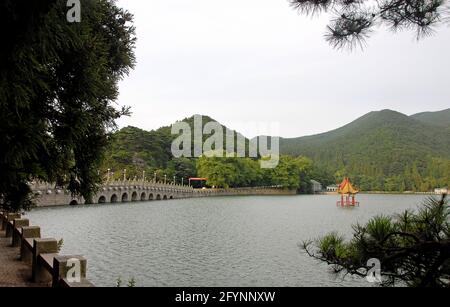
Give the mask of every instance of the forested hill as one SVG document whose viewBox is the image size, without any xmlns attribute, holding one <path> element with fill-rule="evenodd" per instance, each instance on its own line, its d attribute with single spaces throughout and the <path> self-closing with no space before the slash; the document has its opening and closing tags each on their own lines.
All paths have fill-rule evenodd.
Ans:
<svg viewBox="0 0 450 307">
<path fill-rule="evenodd" d="M 134 127 L 128 126 L 113 134 L 109 147 L 105 155 L 103 166 L 103 172 L 108 168 L 114 171 L 116 179 L 121 176 L 123 169 L 127 169 L 128 176 L 132 178 L 136 175 L 139 179 L 142 175 L 142 171 L 145 171 L 150 179 L 156 171 L 159 181 L 165 174 L 170 178 L 174 176 L 187 178 L 186 177 L 196 176 L 196 160 L 184 158 L 174 159 L 171 150 L 172 141 L 178 136 L 171 134 L 171 126 L 162 127 L 156 130 L 147 131 Z M 182 120 L 190 125 L 192 130 L 194 125 L 194 117 L 190 117 Z M 202 116 L 203 121 L 202 126 L 209 122 L 214 122 L 215 120 L 207 116 Z M 223 125 L 224 131 L 228 128 Z M 204 140 L 208 137 L 204 135 Z M 238 132 L 234 131 L 236 136 Z"/>
<path fill-rule="evenodd" d="M 425 112 L 416 114 L 411 116 L 413 118 L 428 124 L 436 126 L 442 128 L 446 128 L 449 133 L 450 133 L 450 108 L 445 110 L 436 112 Z"/>
<path fill-rule="evenodd" d="M 281 153 L 296 156 L 305 156 L 311 158 L 319 171 L 315 177 L 325 183 L 337 182 L 347 175 L 363 190 L 375 190 L 404 191 L 408 190 L 427 191 L 436 187 L 450 186 L 450 128 L 450 110 L 417 114 L 410 116 L 390 110 L 369 113 L 341 128 L 322 134 L 290 139 L 280 139 Z M 167 126 L 153 131 L 146 131 L 133 127 L 127 127 L 115 133 L 105 159 L 104 168 L 112 168 L 116 173 L 116 177 L 125 167 L 130 176 L 141 176 L 142 170 L 146 170 L 149 178 L 156 171 L 160 177 L 164 174 L 188 177 L 196 173 L 196 159 L 173 159 L 171 152 L 171 143 L 176 136 L 171 135 L 171 127 Z M 183 120 L 193 126 L 193 117 Z M 204 116 L 203 123 L 214 120 Z"/>
<path fill-rule="evenodd" d="M 141 167 L 148 166 L 156 168 L 163 168 L 167 167 L 167 163 L 172 159 L 171 147 L 172 141 L 179 136 L 171 134 L 171 126 L 165 126 L 155 130 L 147 131 L 134 127 L 129 126 L 124 128 L 117 132 L 112 137 L 112 141 L 108 150 L 106 157 L 107 162 L 114 164 L 120 164 L 124 166 L 131 164 Z M 192 130 L 192 137 L 194 132 L 194 116 L 180 120 L 189 124 Z M 202 126 L 209 122 L 216 122 L 215 120 L 207 116 L 202 115 Z M 222 125 L 224 132 L 224 139 L 227 127 Z M 239 132 L 232 130 L 236 136 L 240 135 Z M 203 141 L 210 136 L 204 135 Z M 248 139 L 244 140 L 248 143 Z M 194 145 L 192 140 L 192 146 Z"/>
<path fill-rule="evenodd" d="M 336 179 L 343 176 L 351 176 L 364 190 L 427 190 L 435 186 L 450 184 L 449 175 L 439 174 L 446 171 L 450 172 L 450 132 L 442 127 L 450 127 L 449 110 L 433 113 L 423 113 L 412 116 L 389 110 L 369 113 L 341 128 L 322 134 L 298 138 L 281 140 L 281 153 L 293 155 L 304 155 L 311 158 L 316 163 L 335 175 Z"/>
</svg>

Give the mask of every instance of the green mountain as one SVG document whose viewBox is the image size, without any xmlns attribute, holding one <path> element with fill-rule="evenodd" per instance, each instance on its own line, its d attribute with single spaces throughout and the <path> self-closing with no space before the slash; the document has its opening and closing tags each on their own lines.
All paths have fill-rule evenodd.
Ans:
<svg viewBox="0 0 450 307">
<path fill-rule="evenodd" d="M 282 153 L 296 156 L 303 155 L 311 158 L 316 163 L 335 176 L 337 180 L 344 176 L 350 176 L 362 188 L 366 190 L 381 190 L 386 189 L 386 180 L 394 190 L 427 190 L 438 184 L 450 183 L 447 179 L 435 178 L 431 180 L 424 180 L 425 177 L 434 177 L 430 172 L 433 165 L 450 159 L 450 134 L 443 127 L 448 111 L 433 113 L 426 113 L 410 117 L 401 113 L 389 110 L 383 110 L 378 112 L 371 112 L 343 127 L 323 134 L 290 139 L 281 139 L 280 144 Z M 439 118 L 431 125 L 432 118 Z"/>
<path fill-rule="evenodd" d="M 167 126 L 151 131 L 146 131 L 133 127 L 123 128 L 112 136 L 109 148 L 106 153 L 103 165 L 103 174 L 108 168 L 112 172 L 115 179 L 123 178 L 125 168 L 127 178 L 142 178 L 145 174 L 148 179 L 155 178 L 159 181 L 166 181 L 171 182 L 174 178 L 179 184 L 183 177 L 185 184 L 188 177 L 197 177 L 208 178 L 207 184 L 210 186 L 225 187 L 281 186 L 292 189 L 296 189 L 303 194 L 311 191 L 310 178 L 320 178 L 320 173 L 315 171 L 312 161 L 303 157 L 296 157 L 284 156 L 280 158 L 279 165 L 276 169 L 261 169 L 259 160 L 255 158 L 239 158 L 235 157 L 219 158 L 175 158 L 171 153 L 172 141 L 179 136 L 171 134 L 172 127 Z M 237 132 L 220 125 L 225 139 L 233 133 L 235 142 L 239 136 L 244 139 L 246 147 L 248 153 L 249 140 Z M 194 130 L 194 116 L 181 121 L 190 125 L 192 135 Z M 216 121 L 207 116 L 203 116 L 202 129 L 208 123 Z M 204 143 L 211 135 L 203 135 Z M 228 149 L 234 151 L 238 148 L 236 144 L 234 149 Z M 192 139 L 192 153 L 194 144 Z"/>
<path fill-rule="evenodd" d="M 170 134 L 172 126 L 165 126 L 155 130 L 147 131 L 134 127 L 126 127 L 118 131 L 112 135 L 110 144 L 105 156 L 103 164 L 103 173 L 107 169 L 113 170 L 116 178 L 121 178 L 124 169 L 127 169 L 127 177 L 142 177 L 142 171 L 146 171 L 148 179 L 156 174 L 160 181 L 165 173 L 169 178 L 178 177 L 178 178 L 196 176 L 196 159 L 184 158 L 177 159 L 172 156 L 171 149 L 172 141 L 178 136 Z M 193 138 L 194 116 L 180 120 L 190 125 Z M 207 116 L 202 116 L 202 127 L 209 122 L 215 122 L 215 120 Z M 230 129 L 235 134 L 235 139 L 242 134 Z M 227 127 L 223 126 L 224 139 Z M 204 135 L 203 142 L 210 136 Z M 194 144 L 192 139 L 192 153 Z M 245 139 L 247 146 L 249 141 Z"/>
<path fill-rule="evenodd" d="M 416 114 L 411 116 L 411 117 L 420 121 L 427 124 L 443 128 L 449 129 L 448 131 L 450 132 L 450 109 L 440 111 L 436 112 L 425 112 Z"/>
<path fill-rule="evenodd" d="M 281 154 L 295 156 L 306 156 L 314 162 L 315 178 L 326 184 L 340 181 L 343 177 L 348 176 L 363 190 L 378 190 L 401 191 L 409 190 L 426 191 L 436 187 L 450 186 L 450 130 L 446 130 L 449 126 L 450 110 L 422 113 L 411 116 L 389 110 L 369 113 L 343 127 L 326 133 L 304 137 L 280 140 Z M 133 127 L 125 127 L 113 135 L 110 147 L 105 156 L 104 169 L 109 168 L 115 171 L 116 177 L 120 177 L 122 170 L 126 168 L 129 177 L 140 177 L 144 169 L 149 178 L 156 173 L 159 179 L 166 174 L 170 176 L 187 177 L 196 175 L 196 159 L 174 159 L 171 153 L 171 144 L 176 136 L 171 135 L 171 127 L 167 126 L 156 130 L 148 131 Z M 191 117 L 183 120 L 193 127 L 194 119 Z M 215 120 L 203 115 L 203 124 Z"/>
<path fill-rule="evenodd" d="M 164 128 L 152 131 L 147 131 L 134 127 L 126 127 L 115 133 L 112 138 L 106 157 L 105 165 L 109 168 L 114 168 L 121 171 L 124 167 L 134 166 L 137 168 L 144 168 L 148 166 L 159 167 L 166 167 L 171 157 L 171 143 L 170 130 L 168 135 Z"/>
</svg>

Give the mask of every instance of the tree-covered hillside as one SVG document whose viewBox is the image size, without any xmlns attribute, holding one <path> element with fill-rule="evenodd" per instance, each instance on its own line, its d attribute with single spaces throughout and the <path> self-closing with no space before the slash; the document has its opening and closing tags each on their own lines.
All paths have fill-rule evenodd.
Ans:
<svg viewBox="0 0 450 307">
<path fill-rule="evenodd" d="M 196 158 L 174 158 L 171 151 L 172 141 L 179 136 L 171 134 L 171 126 L 166 126 L 152 131 L 147 131 L 134 127 L 126 127 L 117 132 L 112 136 L 108 152 L 106 154 L 101 172 L 105 174 L 108 168 L 114 172 L 114 177 L 118 179 L 123 177 L 123 170 L 126 169 L 127 174 L 127 178 L 142 178 L 144 170 L 148 179 L 154 179 L 155 175 L 157 180 L 163 180 L 165 175 L 168 181 L 173 181 L 174 175 L 179 182 L 183 177 L 185 181 L 187 178 L 197 176 Z M 181 121 L 189 124 L 192 130 L 192 138 L 194 129 L 194 117 L 182 119 Z M 207 116 L 202 116 L 202 127 L 209 122 L 215 122 L 215 120 Z M 222 125 L 225 139 L 225 132 L 228 128 Z M 236 140 L 239 133 L 233 130 Z M 210 135 L 203 135 L 204 142 Z M 249 140 L 245 139 L 246 146 L 248 146 Z M 192 139 L 192 148 L 195 145 Z"/>
<path fill-rule="evenodd" d="M 174 158 L 171 152 L 172 141 L 178 136 L 171 134 L 171 127 L 165 127 L 149 132 L 133 127 L 126 127 L 114 134 L 107 154 L 105 158 L 102 173 L 106 174 L 109 168 L 116 179 L 123 178 L 125 168 L 127 178 L 136 178 L 141 179 L 144 175 L 147 179 L 171 182 L 175 179 L 178 184 L 183 179 L 186 184 L 188 178 L 200 176 L 208 179 L 207 184 L 211 186 L 225 188 L 231 187 L 276 186 L 299 190 L 299 192 L 308 193 L 311 187 L 310 180 L 314 178 L 320 178 L 320 171 L 316 170 L 311 160 L 301 157 L 281 156 L 279 167 L 272 169 L 261 169 L 259 161 L 260 157 L 252 158 L 238 158 L 234 157 L 222 158 L 215 157 L 185 158 Z M 191 117 L 183 120 L 193 129 L 195 119 Z M 208 122 L 215 122 L 210 117 L 203 116 L 202 127 Z M 249 140 L 244 138 L 245 144 L 249 146 Z M 204 135 L 202 140 L 206 140 L 210 135 Z M 234 131 L 236 141 L 238 133 Z M 226 127 L 222 126 L 224 134 Z"/>
<path fill-rule="evenodd" d="M 413 118 L 423 122 L 427 124 L 439 127 L 449 129 L 447 130 L 450 134 L 450 108 L 448 109 L 436 112 L 425 112 L 416 114 L 411 116 Z"/>
<path fill-rule="evenodd" d="M 126 169 L 127 174 L 127 178 L 142 178 L 144 170 L 146 178 L 150 179 L 154 179 L 155 173 L 158 180 L 163 180 L 165 174 L 169 180 L 173 180 L 173 176 L 180 178 L 195 175 L 195 161 L 185 158 L 175 159 L 172 157 L 171 150 L 172 137 L 167 127 L 148 132 L 138 128 L 132 127 L 126 127 L 115 133 L 112 137 L 108 150 L 106 154 L 101 172 L 105 175 L 108 168 L 110 169 L 116 179 L 122 178 L 124 169 Z"/>
<path fill-rule="evenodd" d="M 308 179 L 316 179 L 325 185 L 338 182 L 348 175 L 361 190 L 412 191 L 428 191 L 437 187 L 450 186 L 450 134 L 444 128 L 448 111 L 418 114 L 410 117 L 394 111 L 385 110 L 377 112 L 371 112 L 343 127 L 323 134 L 292 139 L 280 139 L 281 154 L 294 157 L 305 156 L 314 162 L 308 170 Z M 114 170 L 116 179 L 123 176 L 123 169 L 127 169 L 127 178 L 141 178 L 145 170 L 147 178 L 152 179 L 156 174 L 157 180 L 163 180 L 165 174 L 168 181 L 172 181 L 174 176 L 179 180 L 197 175 L 214 178 L 212 184 L 218 186 L 242 186 L 259 183 L 265 185 L 270 183 L 289 182 L 289 164 L 280 164 L 279 169 L 284 167 L 287 171 L 276 176 L 270 175 L 272 179 L 276 177 L 281 180 L 268 180 L 266 175 L 254 172 L 255 158 L 238 163 L 235 159 L 216 159 L 199 161 L 195 158 L 173 158 L 171 151 L 171 143 L 177 136 L 171 134 L 171 126 L 148 132 L 134 127 L 124 128 L 114 135 L 105 160 L 103 172 L 108 168 Z M 219 180 L 216 175 L 222 173 L 227 174 L 228 181 Z M 191 117 L 183 120 L 193 127 L 194 119 Z M 204 115 L 202 124 L 215 120 Z M 229 173 L 242 171 L 238 177 Z M 295 179 L 290 186 L 300 186 Z M 250 174 L 248 178 L 241 178 L 243 173 Z M 245 139 L 247 147 L 250 140 Z M 204 140 L 209 136 L 204 134 Z"/>
<path fill-rule="evenodd" d="M 362 190 L 383 190 L 402 191 L 406 190 L 425 191 L 438 186 L 445 186 L 450 184 L 449 176 L 445 174 L 440 175 L 436 170 L 443 171 L 450 170 L 450 135 L 446 130 L 418 119 L 390 110 L 385 110 L 377 112 L 372 112 L 341 128 L 323 134 L 299 138 L 281 140 L 281 152 L 285 154 L 306 156 L 312 159 L 315 163 L 334 175 L 336 180 L 349 175 Z"/>
</svg>

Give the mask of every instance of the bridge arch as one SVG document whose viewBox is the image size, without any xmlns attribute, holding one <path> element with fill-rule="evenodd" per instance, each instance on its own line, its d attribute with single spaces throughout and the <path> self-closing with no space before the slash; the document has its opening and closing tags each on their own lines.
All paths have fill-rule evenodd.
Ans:
<svg viewBox="0 0 450 307">
<path fill-rule="evenodd" d="M 174 199 L 173 195 L 170 195 L 169 199 L 171 200 Z"/>
<path fill-rule="evenodd" d="M 150 201 L 154 200 L 154 196 L 153 193 L 150 193 L 149 195 L 149 199 Z"/>
<path fill-rule="evenodd" d="M 162 195 L 158 194 L 157 193 L 156 200 L 161 200 L 161 196 Z"/>
<path fill-rule="evenodd" d="M 98 204 L 102 204 L 106 203 L 106 198 L 103 194 L 98 200 Z"/>
<path fill-rule="evenodd" d="M 123 193 L 121 199 L 122 202 L 128 202 L 129 201 L 128 194 L 129 193 Z"/>
<path fill-rule="evenodd" d="M 167 200 L 168 199 L 167 195 L 164 195 L 163 198 L 163 200 Z"/>
<path fill-rule="evenodd" d="M 113 203 L 117 203 L 118 199 L 117 195 L 115 194 L 114 193 L 111 197 L 110 202 Z"/>
<path fill-rule="evenodd" d="M 77 200 L 73 200 L 70 202 L 70 206 L 75 206 L 79 205 L 79 204 Z"/>
<path fill-rule="evenodd" d="M 138 199 L 138 195 L 136 191 L 135 190 L 132 194 L 131 199 L 133 202 L 137 201 Z"/>
<path fill-rule="evenodd" d="M 140 200 L 141 198 L 141 201 L 145 201 L 146 199 L 146 194 L 147 193 L 143 192 L 141 194 Z"/>
</svg>

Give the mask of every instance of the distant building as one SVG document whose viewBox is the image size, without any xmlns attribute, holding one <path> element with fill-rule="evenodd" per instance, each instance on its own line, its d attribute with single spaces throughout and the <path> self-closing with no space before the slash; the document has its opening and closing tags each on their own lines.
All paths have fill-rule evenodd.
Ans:
<svg viewBox="0 0 450 307">
<path fill-rule="evenodd" d="M 447 188 L 438 188 L 434 190 L 435 194 L 449 194 L 449 189 Z"/>
<path fill-rule="evenodd" d="M 315 180 L 311 180 L 312 187 L 312 191 L 315 195 L 315 193 L 319 193 L 322 192 L 322 184 L 319 182 Z"/>
<path fill-rule="evenodd" d="M 331 186 L 327 186 L 327 192 L 338 192 L 339 187 L 336 185 L 329 185 Z"/>
</svg>

